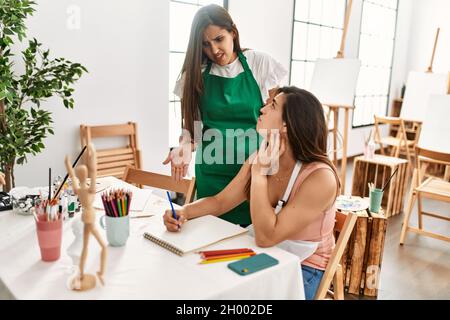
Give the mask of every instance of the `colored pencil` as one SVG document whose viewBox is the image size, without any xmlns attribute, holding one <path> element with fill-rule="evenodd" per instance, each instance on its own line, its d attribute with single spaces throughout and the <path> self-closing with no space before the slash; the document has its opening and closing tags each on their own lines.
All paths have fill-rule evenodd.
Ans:
<svg viewBox="0 0 450 320">
<path fill-rule="evenodd" d="M 132 192 L 128 192 L 130 193 L 127 193 L 128 197 L 128 212 L 130 212 L 130 205 L 132 198 Z"/>
<path fill-rule="evenodd" d="M 118 208 L 119 215 L 120 217 L 124 216 L 122 214 L 122 207 L 120 203 L 120 201 L 117 197 L 116 201 Z"/>
<path fill-rule="evenodd" d="M 254 252 L 250 252 L 252 253 L 244 253 L 238 254 L 224 255 L 208 257 L 204 258 L 204 260 L 208 260 L 209 261 L 218 259 L 227 258 L 235 257 L 248 256 L 252 256 L 257 254 Z"/>
<path fill-rule="evenodd" d="M 231 249 L 221 250 L 201 251 L 197 253 L 200 253 L 202 257 L 207 257 L 221 255 L 233 254 L 248 253 L 254 252 L 252 249 L 248 248 L 242 248 L 238 249 Z"/>
<path fill-rule="evenodd" d="M 119 189 L 117 190 L 111 190 L 103 193 L 101 196 L 103 204 L 106 214 L 112 217 L 124 217 L 129 215 L 129 210 L 132 197 L 132 193 L 123 189 Z"/>
<path fill-rule="evenodd" d="M 204 260 L 198 263 L 201 264 L 208 264 L 222 262 L 235 260 L 239 260 L 244 259 L 250 257 L 251 257 L 251 255 L 247 255 L 245 256 L 235 257 L 231 257 L 219 259 L 209 260 Z"/>
<path fill-rule="evenodd" d="M 121 198 L 122 212 L 123 216 L 126 216 L 125 204 L 125 200 L 123 195 L 121 195 L 121 196 L 120 200 Z"/>
<path fill-rule="evenodd" d="M 113 210 L 115 217 L 119 217 L 116 207 L 112 198 L 112 196 L 109 196 L 109 202 Z"/>
</svg>

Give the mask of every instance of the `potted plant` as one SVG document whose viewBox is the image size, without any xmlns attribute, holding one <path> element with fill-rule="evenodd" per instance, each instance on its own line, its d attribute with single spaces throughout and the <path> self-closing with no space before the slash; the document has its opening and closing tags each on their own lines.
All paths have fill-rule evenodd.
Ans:
<svg viewBox="0 0 450 320">
<path fill-rule="evenodd" d="M 12 47 L 16 41 L 23 41 L 26 37 L 26 28 L 24 23 L 27 17 L 34 13 L 36 4 L 34 1 L 22 0 L 0 0 L 0 171 L 5 174 L 5 184 L 4 189 L 8 191 L 15 186 L 14 173 L 15 163 L 20 165 L 26 162 L 29 154 L 35 155 L 45 148 L 43 141 L 50 134 L 54 134 L 52 127 L 52 113 L 41 108 L 41 104 L 48 98 L 56 96 L 60 98 L 65 108 L 72 109 L 75 103 L 72 95 L 74 91 L 73 85 L 81 76 L 83 72 L 87 72 L 86 68 L 79 63 L 74 63 L 64 58 L 51 59 L 49 50 L 43 49 L 41 44 L 35 38 L 28 40 L 28 45 L 21 53 L 25 71 L 21 74 L 17 73 L 14 62 L 19 60 Z"/>
</svg>

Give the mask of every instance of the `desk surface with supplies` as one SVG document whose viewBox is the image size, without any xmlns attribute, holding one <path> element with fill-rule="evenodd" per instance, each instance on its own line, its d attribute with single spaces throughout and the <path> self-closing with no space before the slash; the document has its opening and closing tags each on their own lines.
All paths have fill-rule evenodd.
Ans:
<svg viewBox="0 0 450 320">
<path fill-rule="evenodd" d="M 252 237 L 244 234 L 208 246 L 207 250 L 238 248 L 251 248 L 257 253 L 266 253 L 280 261 L 277 265 L 246 276 L 240 276 L 227 267 L 228 262 L 201 264 L 199 254 L 191 253 L 179 256 L 144 238 L 143 234 L 149 229 L 149 223 L 162 220 L 144 217 L 130 219 L 130 236 L 125 246 L 119 247 L 108 246 L 108 255 L 104 286 L 99 285 L 92 290 L 81 292 L 69 290 L 67 284 L 73 270 L 73 261 L 66 251 L 74 239 L 71 226 L 74 218 L 64 222 L 60 260 L 53 262 L 45 262 L 41 260 L 33 216 L 24 216 L 8 211 L 0 213 L 0 300 L 5 299 L 304 299 L 303 281 L 298 257 L 277 247 L 267 248 L 257 247 Z M 145 205 L 142 215 L 154 214 L 162 216 L 165 209 L 171 209 L 167 199 L 152 193 Z M 86 272 L 97 272 L 100 248 L 94 240 L 89 245 L 89 255 L 86 264 Z M 136 188 L 115 178 L 107 177 L 104 181 L 108 181 L 111 187 L 134 189 Z M 97 220 L 104 215 L 104 210 L 97 210 Z M 105 231 L 99 228 L 105 240 Z"/>
</svg>

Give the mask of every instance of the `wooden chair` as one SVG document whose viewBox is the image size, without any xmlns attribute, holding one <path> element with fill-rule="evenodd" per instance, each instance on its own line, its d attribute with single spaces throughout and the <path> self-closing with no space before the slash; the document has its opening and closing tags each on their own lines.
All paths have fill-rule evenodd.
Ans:
<svg viewBox="0 0 450 320">
<path fill-rule="evenodd" d="M 420 134 L 420 126 L 416 128 L 416 132 L 414 140 L 408 140 L 408 139 L 405 127 L 405 122 L 402 118 L 388 117 L 381 117 L 374 115 L 375 121 L 374 125 L 375 127 L 374 142 L 380 145 L 380 153 L 385 156 L 384 145 L 392 147 L 390 155 L 394 157 L 399 157 L 400 153 L 404 151 L 411 168 L 413 167 L 413 163 L 411 157 L 411 151 L 417 144 L 418 139 Z M 381 124 L 389 124 L 392 126 L 398 126 L 397 134 L 394 136 L 381 137 L 379 125 Z"/>
<path fill-rule="evenodd" d="M 141 169 L 141 154 L 138 148 L 137 128 L 137 124 L 133 122 L 129 122 L 125 124 L 110 125 L 94 126 L 80 125 L 80 136 L 82 148 L 96 138 L 121 137 L 126 137 L 128 140 L 128 144 L 122 148 L 104 149 L 101 150 L 97 149 L 97 177 L 114 176 L 121 179 L 122 178 L 126 167 L 129 165 L 138 169 Z"/>
<path fill-rule="evenodd" d="M 124 173 L 123 179 L 125 182 L 132 183 L 140 185 L 144 185 L 166 190 L 177 192 L 185 195 L 185 204 L 192 202 L 195 194 L 195 178 L 189 179 L 183 179 L 180 181 L 176 181 L 170 176 L 164 175 L 136 169 L 128 165 Z"/>
<path fill-rule="evenodd" d="M 449 217 L 444 216 L 433 213 L 423 211 L 422 206 L 422 198 L 428 198 L 441 201 L 450 202 L 450 182 L 436 177 L 429 177 L 424 180 L 426 168 L 428 164 L 433 163 L 445 165 L 450 165 L 450 154 L 428 150 L 420 147 L 416 147 L 416 163 L 414 171 L 412 183 L 413 185 L 407 210 L 404 219 L 400 239 L 400 245 L 404 244 L 405 237 L 407 232 L 413 232 L 422 235 L 445 241 L 450 242 L 450 237 L 423 230 L 423 225 L 422 216 L 424 215 L 443 220 L 450 221 Z M 418 228 L 410 227 L 409 222 L 415 197 L 417 198 L 418 204 Z"/>
<path fill-rule="evenodd" d="M 320 300 L 325 299 L 328 293 L 336 300 L 344 300 L 344 284 L 343 271 L 340 262 L 357 219 L 357 215 L 354 212 L 342 213 L 338 211 L 336 214 L 336 219 L 334 231 L 340 233 L 334 249 L 324 273 L 315 297 L 316 300 Z M 333 282 L 333 292 L 329 289 L 332 282 Z"/>
</svg>

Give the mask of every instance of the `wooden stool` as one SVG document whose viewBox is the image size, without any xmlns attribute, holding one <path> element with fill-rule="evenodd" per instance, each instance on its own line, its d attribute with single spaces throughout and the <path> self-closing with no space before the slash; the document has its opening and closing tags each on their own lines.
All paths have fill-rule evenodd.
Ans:
<svg viewBox="0 0 450 320">
<path fill-rule="evenodd" d="M 382 188 L 385 183 L 398 167 L 398 171 L 384 191 L 382 202 L 382 207 L 385 208 L 385 216 L 388 217 L 398 214 L 403 211 L 403 200 L 408 180 L 408 161 L 403 159 L 375 154 L 373 159 L 368 159 L 363 156 L 356 157 L 354 161 L 352 184 L 352 196 L 369 197 L 369 192 L 368 183 L 373 182 L 377 188 Z"/>
<path fill-rule="evenodd" d="M 378 213 L 370 213 L 370 217 L 366 211 L 355 212 L 358 217 L 354 228 L 342 257 L 341 263 L 343 271 L 344 285 L 344 291 L 353 294 L 375 297 L 378 295 L 379 282 L 383 253 L 386 231 L 387 220 L 382 210 Z"/>
</svg>

